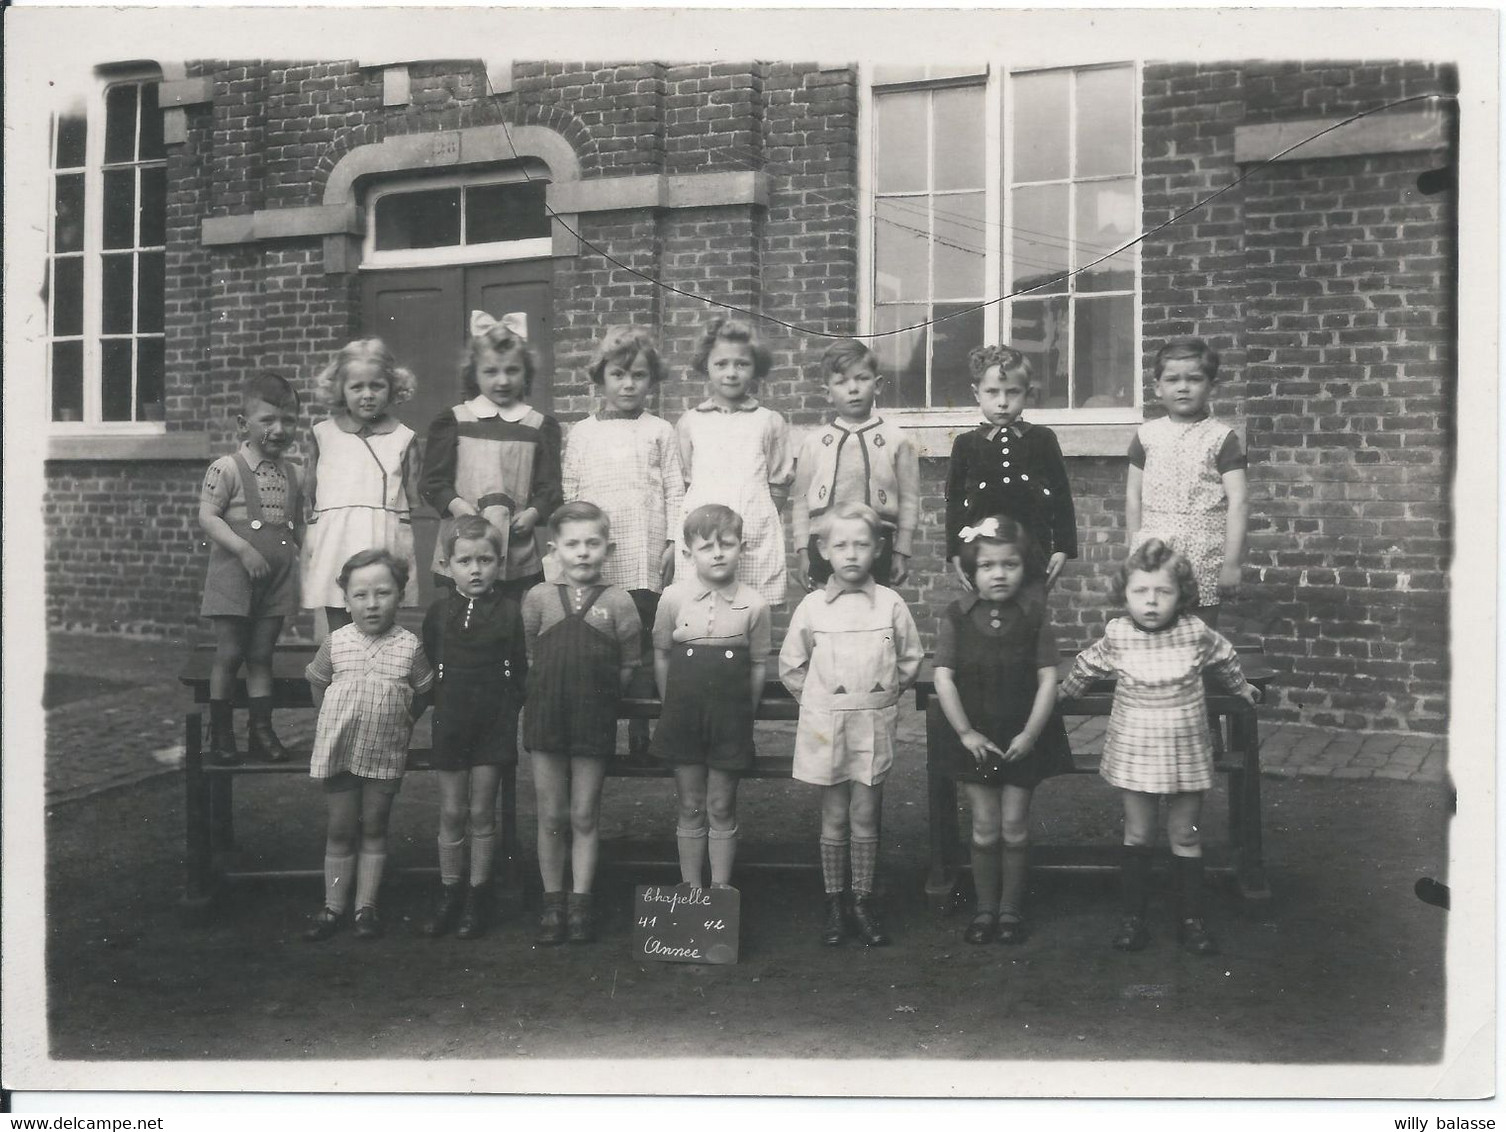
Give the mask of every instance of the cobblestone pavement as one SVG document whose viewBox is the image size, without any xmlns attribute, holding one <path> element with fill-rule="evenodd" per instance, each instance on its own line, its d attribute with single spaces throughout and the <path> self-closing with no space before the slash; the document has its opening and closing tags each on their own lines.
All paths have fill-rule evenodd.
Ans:
<svg viewBox="0 0 1506 1132">
<path fill-rule="evenodd" d="M 183 718 L 192 698 L 177 679 L 187 645 L 180 641 L 49 633 L 47 668 L 58 704 L 45 712 L 45 784 L 47 805 L 59 804 L 179 769 L 183 755 Z M 1405 732 L 1359 732 L 1268 721 L 1262 725 L 1262 768 L 1265 774 L 1287 777 L 1376 778 L 1438 783 L 1444 779 L 1446 738 Z M 312 740 L 312 712 L 278 712 L 276 723 L 280 736 L 291 746 L 308 747 Z M 1105 718 L 1076 719 L 1069 728 L 1074 750 L 1092 754 L 1101 748 Z M 901 713 L 901 737 L 923 743 L 924 719 L 918 711 Z M 772 734 L 793 729 L 791 725 L 760 725 Z M 244 713 L 237 713 L 237 728 L 244 734 Z"/>
</svg>

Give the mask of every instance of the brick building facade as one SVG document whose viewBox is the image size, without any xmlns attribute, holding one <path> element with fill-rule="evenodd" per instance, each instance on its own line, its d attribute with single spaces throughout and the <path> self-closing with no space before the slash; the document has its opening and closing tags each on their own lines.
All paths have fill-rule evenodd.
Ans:
<svg viewBox="0 0 1506 1132">
<path fill-rule="evenodd" d="M 1025 97 L 1012 73 L 873 76 L 859 68 L 780 63 L 201 62 L 100 71 L 101 91 L 136 83 L 134 163 L 102 161 L 104 179 L 134 167 L 140 205 L 163 169 L 163 244 L 135 243 L 139 265 L 163 256 L 161 328 L 139 315 L 148 266 L 137 272 L 134 398 L 122 426 L 103 419 L 86 360 L 77 408 L 55 372 L 45 500 L 48 623 L 65 628 L 178 634 L 194 631 L 205 557 L 194 509 L 204 464 L 231 445 L 239 382 L 263 366 L 294 376 L 305 390 L 329 352 L 363 333 L 389 336 L 419 372 L 425 414 L 457 399 L 461 324 L 448 318 L 474 302 L 518 302 L 540 330 L 547 371 L 538 400 L 569 423 L 590 408 L 584 362 L 605 325 L 633 321 L 653 328 L 674 368 L 657 409 L 671 420 L 702 395 L 684 367 L 713 300 L 759 311 L 776 362 L 762 395 L 799 427 L 818 422 L 826 405 L 814 369 L 827 334 L 872 330 L 886 317 L 874 289 L 873 217 L 925 212 L 932 255 L 945 254 L 944 219 L 989 264 L 1053 245 L 1018 222 L 1032 187 L 978 190 L 976 222 L 959 192 L 946 212 L 940 153 L 927 188 L 877 205 L 875 106 L 920 106 L 938 137 L 959 91 Z M 1123 550 L 1124 446 L 1154 405 L 1143 364 L 1168 334 L 1202 334 L 1224 352 L 1215 411 L 1239 427 L 1251 455 L 1251 522 L 1244 591 L 1226 622 L 1243 641 L 1262 642 L 1279 672 L 1268 714 L 1348 727 L 1444 731 L 1447 714 L 1455 225 L 1448 118 L 1421 101 L 1355 120 L 1286 155 L 1283 148 L 1367 109 L 1452 88 L 1448 67 L 1401 63 L 1127 63 L 1130 231 L 1149 231 L 1120 310 L 1134 312 L 1114 406 L 1071 403 L 1034 413 L 1061 436 L 1076 500 L 1082 555 L 1064 574 L 1054 612 L 1065 643 L 1084 644 L 1110 615 L 1108 579 Z M 490 191 L 513 208 L 544 181 L 549 214 L 502 253 L 418 246 L 402 237 L 404 193 Z M 942 563 L 942 488 L 951 435 L 971 418 L 939 391 L 899 413 L 923 447 L 921 536 L 906 596 L 927 633 L 956 590 Z M 920 368 L 928 392 L 959 387 L 939 329 Z M 1024 152 L 1009 102 L 979 153 Z M 1091 292 L 1061 298 L 1087 358 Z M 390 206 L 399 246 L 385 250 L 372 214 Z M 1074 108 L 1091 96 L 1090 76 L 1072 75 Z M 1016 234 L 981 250 L 1007 215 Z M 53 163 L 59 201 L 74 166 Z M 1008 325 L 1037 326 L 1021 301 Z M 54 240 L 54 276 L 73 252 Z M 1094 182 L 1071 174 L 1061 200 Z M 92 137 L 113 127 L 85 110 Z M 161 337 L 160 393 L 149 373 Z"/>
</svg>

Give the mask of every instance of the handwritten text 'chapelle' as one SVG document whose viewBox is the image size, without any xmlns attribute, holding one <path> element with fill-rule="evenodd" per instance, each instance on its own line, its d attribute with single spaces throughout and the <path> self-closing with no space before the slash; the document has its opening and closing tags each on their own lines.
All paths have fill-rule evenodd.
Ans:
<svg viewBox="0 0 1506 1132">
<path fill-rule="evenodd" d="M 692 907 L 710 905 L 712 901 L 710 895 L 700 888 L 691 888 L 688 896 L 680 893 L 674 889 L 666 889 L 658 887 L 646 887 L 642 898 L 645 902 L 668 904 L 671 914 L 678 906 Z"/>
</svg>

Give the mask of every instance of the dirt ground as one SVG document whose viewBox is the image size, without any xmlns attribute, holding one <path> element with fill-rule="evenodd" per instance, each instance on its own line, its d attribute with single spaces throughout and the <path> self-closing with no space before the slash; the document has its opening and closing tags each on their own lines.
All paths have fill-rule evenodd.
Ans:
<svg viewBox="0 0 1506 1132">
<path fill-rule="evenodd" d="M 298 939 L 321 894 L 315 881 L 246 884 L 233 889 L 207 927 L 181 925 L 183 801 L 175 774 L 52 808 L 48 821 L 49 1035 L 56 1059 L 391 1059 L 725 1057 L 952 1059 L 1156 1059 L 1276 1063 L 1423 1063 L 1439 1058 L 1444 1031 L 1444 912 L 1416 900 L 1412 884 L 1444 861 L 1442 797 L 1436 789 L 1403 782 L 1267 778 L 1265 835 L 1273 899 L 1248 903 L 1220 887 L 1209 906 L 1225 954 L 1199 960 L 1174 947 L 1167 893 L 1154 897 L 1152 946 L 1131 956 L 1107 948 L 1116 910 L 1112 876 L 1057 873 L 1034 881 L 1030 910 L 1035 933 L 1022 948 L 966 945 L 963 913 L 936 918 L 924 904 L 926 813 L 922 759 L 905 758 L 887 790 L 882 870 L 895 945 L 882 949 L 819 946 L 819 874 L 795 869 L 743 869 L 742 961 L 729 967 L 640 962 L 629 954 L 632 885 L 676 880 L 671 869 L 608 870 L 598 883 L 606 927 L 593 947 L 535 948 L 531 905 L 480 941 L 426 940 L 416 930 L 434 881 L 398 876 L 383 890 L 390 935 L 374 944 L 343 935 L 317 946 Z M 304 778 L 237 782 L 239 861 L 271 867 L 316 867 L 322 852 L 322 796 Z M 752 782 L 744 787 L 742 860 L 815 859 L 816 792 L 794 783 Z M 1037 841 L 1116 841 L 1117 803 L 1097 779 L 1085 775 L 1042 787 L 1035 809 Z M 602 827 L 607 839 L 672 831 L 672 792 L 668 781 L 609 781 Z M 430 776 L 412 775 L 397 803 L 390 861 L 399 866 L 432 864 L 438 793 Z M 534 902 L 531 785 L 525 769 L 519 781 L 524 873 Z M 1216 791 L 1207 809 L 1208 838 L 1223 840 L 1223 799 Z"/>
</svg>

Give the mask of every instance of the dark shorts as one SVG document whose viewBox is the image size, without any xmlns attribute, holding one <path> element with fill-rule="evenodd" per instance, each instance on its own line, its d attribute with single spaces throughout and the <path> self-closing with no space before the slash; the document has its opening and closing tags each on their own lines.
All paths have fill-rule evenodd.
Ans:
<svg viewBox="0 0 1506 1132">
<path fill-rule="evenodd" d="M 294 615 L 300 608 L 299 549 L 289 534 L 283 533 L 273 536 L 269 534 L 254 544 L 268 561 L 271 571 L 266 577 L 254 581 L 236 557 L 216 544 L 212 544 L 200 612 L 203 617 L 229 616 L 256 620 Z"/>
<path fill-rule="evenodd" d="M 402 778 L 386 779 L 377 779 L 359 775 L 349 771 L 342 771 L 331 777 L 320 780 L 325 793 L 342 793 L 368 788 L 386 794 L 394 796 L 399 792 L 402 782 Z"/>
<path fill-rule="evenodd" d="M 872 573 L 873 579 L 880 584 L 889 586 L 892 575 L 894 530 L 886 526 L 882 530 L 879 549 L 874 561 Z M 830 564 L 819 552 L 817 535 L 811 534 L 807 547 L 811 581 L 818 587 L 824 585 L 832 575 Z"/>
<path fill-rule="evenodd" d="M 753 728 L 754 714 L 750 699 L 751 658 L 747 648 L 703 643 L 675 644 L 670 652 L 666 693 L 650 750 L 654 757 L 671 764 L 696 765 L 732 772 L 751 770 L 754 758 Z"/>
<path fill-rule="evenodd" d="M 470 684 L 448 676 L 433 713 L 431 766 L 437 771 L 464 771 L 476 766 L 509 766 L 517 763 L 519 707 L 513 697 L 498 690 L 493 681 Z"/>
</svg>

